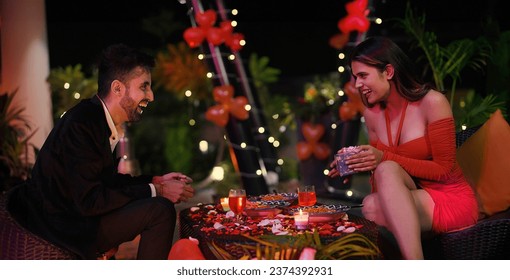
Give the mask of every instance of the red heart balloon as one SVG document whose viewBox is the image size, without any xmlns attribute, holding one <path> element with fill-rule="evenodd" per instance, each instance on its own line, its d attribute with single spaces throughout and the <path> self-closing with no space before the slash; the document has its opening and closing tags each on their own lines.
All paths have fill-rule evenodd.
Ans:
<svg viewBox="0 0 510 280">
<path fill-rule="evenodd" d="M 307 159 L 311 156 L 313 151 L 312 147 L 313 146 L 306 142 L 298 142 L 296 146 L 297 150 L 297 156 L 299 160 L 303 160 Z"/>
<path fill-rule="evenodd" d="M 180 239 L 175 242 L 172 246 L 168 256 L 168 260 L 206 260 L 198 245 L 198 241 L 196 242 L 189 239 Z"/>
<path fill-rule="evenodd" d="M 220 85 L 222 86 L 217 86 L 213 88 L 213 96 L 214 100 L 218 103 L 228 103 L 233 97 L 234 89 L 232 85 Z"/>
<path fill-rule="evenodd" d="M 353 120 L 354 118 L 357 114 L 358 113 L 355 107 L 349 102 L 343 102 L 339 109 L 339 116 L 342 121 L 346 121 Z"/>
<path fill-rule="evenodd" d="M 216 124 L 216 125 L 224 127 L 228 122 L 229 115 L 227 109 L 226 111 L 223 105 L 214 105 L 209 108 L 206 112 L 205 116 L 206 120 L 210 121 Z"/>
<path fill-rule="evenodd" d="M 356 15 L 363 16 L 365 13 L 366 8 L 367 10 L 368 1 L 369 0 L 355 0 L 351 2 L 350 2 L 345 5 L 346 10 L 349 15 Z"/>
<path fill-rule="evenodd" d="M 315 157 L 316 158 L 320 160 L 324 160 L 328 158 L 330 154 L 330 149 L 328 145 L 324 143 L 317 143 L 314 148 L 313 150 L 313 154 Z"/>
<path fill-rule="evenodd" d="M 325 127 L 321 124 L 313 124 L 309 122 L 306 122 L 302 124 L 302 131 L 303 135 L 307 142 L 314 143 L 318 142 L 325 132 Z"/>
<path fill-rule="evenodd" d="M 205 37 L 205 34 L 202 28 L 198 27 L 190 27 L 185 30 L 185 31 L 183 35 L 184 38 L 190 48 L 195 48 L 201 45 Z"/>
<path fill-rule="evenodd" d="M 370 23 L 366 17 L 362 16 L 350 16 L 350 15 L 341 19 L 338 23 L 338 27 L 342 33 L 346 33 L 347 34 L 351 32 L 352 31 L 357 31 L 361 33 L 365 32 L 369 29 Z"/>
<path fill-rule="evenodd" d="M 215 23 L 217 19 L 217 15 L 215 11 L 211 9 L 210 9 L 203 12 L 197 12 L 195 15 L 195 19 L 198 25 L 205 28 L 212 27 Z"/>
<path fill-rule="evenodd" d="M 226 38 L 230 37 L 233 32 L 233 28 L 232 23 L 231 21 L 222 21 L 220 24 L 220 28 L 223 32 L 223 37 Z"/>
<path fill-rule="evenodd" d="M 212 27 L 207 30 L 207 41 L 216 46 L 222 44 L 224 41 L 224 33 L 220 28 L 214 27 Z"/>
<path fill-rule="evenodd" d="M 347 33 L 339 33 L 337 34 L 332 36 L 329 41 L 329 45 L 334 48 L 338 50 L 342 49 L 346 44 L 349 40 L 349 34 Z"/>
<path fill-rule="evenodd" d="M 348 81 L 344 86 L 344 91 L 348 97 L 348 101 L 357 112 L 363 113 L 365 107 L 363 103 L 359 94 L 359 92 L 355 87 L 352 81 Z"/>
<path fill-rule="evenodd" d="M 225 44 L 233 51 L 238 51 L 242 49 L 241 41 L 245 40 L 244 39 L 244 35 L 240 33 L 233 33 L 230 37 L 226 38 Z"/>
<path fill-rule="evenodd" d="M 249 113 L 246 109 L 246 105 L 248 104 L 248 99 L 244 96 L 238 96 L 233 99 L 230 103 L 229 108 L 231 114 L 235 117 L 240 120 L 244 120 L 248 119 L 249 115 Z"/>
</svg>

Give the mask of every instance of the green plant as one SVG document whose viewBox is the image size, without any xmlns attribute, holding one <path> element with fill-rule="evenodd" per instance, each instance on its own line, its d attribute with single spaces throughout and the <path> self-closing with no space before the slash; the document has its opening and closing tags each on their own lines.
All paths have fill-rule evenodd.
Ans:
<svg viewBox="0 0 510 280">
<path fill-rule="evenodd" d="M 27 153 L 27 148 L 32 146 L 28 144 L 28 141 L 36 131 L 32 131 L 29 135 L 25 135 L 27 131 L 30 131 L 30 127 L 26 119 L 22 114 L 25 109 L 21 107 L 13 107 L 12 102 L 17 92 L 17 89 L 10 94 L 6 93 L 0 95 L 0 170 L 0 181 L 5 182 L 11 181 L 13 179 L 26 179 L 29 174 L 29 167 L 26 160 L 22 160 L 22 155 Z"/>
<path fill-rule="evenodd" d="M 82 66 L 78 64 L 74 66 L 69 65 L 64 68 L 60 67 L 51 70 L 47 81 L 49 82 L 52 94 L 53 114 L 54 119 L 58 119 L 67 110 L 78 103 L 82 99 L 92 97 L 97 91 L 97 74 L 95 71 L 91 77 L 87 77 L 85 73 L 82 70 Z"/>
<path fill-rule="evenodd" d="M 441 46 L 435 33 L 425 30 L 425 14 L 419 15 L 415 15 L 408 1 L 405 13 L 405 17 L 401 19 L 395 19 L 398 25 L 404 29 L 414 40 L 414 45 L 421 49 L 434 80 L 436 88 L 441 91 L 445 92 L 447 78 L 450 78 L 451 82 L 449 93 L 450 103 L 455 114 L 457 130 L 462 126 L 475 126 L 477 123 L 470 122 L 474 120 L 473 115 L 489 116 L 495 109 L 500 108 L 504 111 L 504 101 L 493 95 L 488 95 L 484 98 L 478 98 L 473 95 L 469 96 L 459 108 L 456 108 L 455 96 L 457 83 L 461 81 L 461 72 L 468 67 L 480 71 L 484 70 L 493 52 L 490 44 L 485 37 L 480 37 L 475 40 L 467 39 L 456 40 L 451 42 L 445 46 Z M 488 119 L 484 118 L 482 122 Z"/>
<path fill-rule="evenodd" d="M 364 235 L 357 233 L 348 234 L 330 243 L 323 243 L 317 231 L 311 233 L 307 232 L 293 236 L 283 235 L 264 235 L 259 237 L 255 237 L 247 235 L 242 235 L 256 244 L 237 244 L 244 250 L 245 254 L 241 259 L 247 259 L 252 258 L 270 260 L 289 260 L 298 259 L 302 251 L 306 248 L 311 248 L 316 251 L 314 258 L 318 260 L 366 259 L 374 259 L 379 257 L 381 253 L 376 245 Z M 213 243 L 213 247 L 221 258 L 226 259 L 235 259 L 232 255 L 217 245 Z"/>
</svg>

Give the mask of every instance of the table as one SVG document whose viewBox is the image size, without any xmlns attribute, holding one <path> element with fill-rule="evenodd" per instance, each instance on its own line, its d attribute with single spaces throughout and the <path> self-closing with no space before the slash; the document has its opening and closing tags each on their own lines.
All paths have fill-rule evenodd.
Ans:
<svg viewBox="0 0 510 280">
<path fill-rule="evenodd" d="M 199 246 L 206 259 L 225 259 L 225 255 L 221 254 L 223 250 L 235 259 L 246 257 L 247 251 L 239 245 L 253 245 L 257 243 L 252 240 L 242 234 L 258 237 L 265 234 L 273 234 L 270 226 L 263 227 L 256 224 L 263 220 L 270 220 L 274 218 L 280 218 L 283 224 L 290 228 L 289 223 L 293 223 L 292 219 L 285 215 L 281 215 L 276 217 L 247 217 L 245 225 L 235 225 L 234 222 L 226 218 L 220 204 L 200 204 L 196 206 L 184 209 L 179 212 L 178 226 L 180 238 L 187 238 L 191 237 L 199 240 Z M 385 257 L 389 243 L 387 239 L 380 234 L 379 228 L 375 223 L 358 216 L 348 214 L 348 219 L 323 223 L 313 223 L 307 232 L 318 231 L 322 244 L 328 244 L 335 241 L 351 233 L 342 232 L 337 231 L 338 225 L 345 225 L 355 228 L 354 232 L 363 235 L 380 249 L 379 254 L 374 258 L 379 259 L 386 259 Z M 254 251 L 249 252 L 254 258 Z"/>
</svg>

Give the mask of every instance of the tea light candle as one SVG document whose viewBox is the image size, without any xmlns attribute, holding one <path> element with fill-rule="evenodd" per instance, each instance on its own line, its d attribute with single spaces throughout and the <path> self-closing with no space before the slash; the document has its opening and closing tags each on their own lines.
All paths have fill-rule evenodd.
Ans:
<svg viewBox="0 0 510 280">
<path fill-rule="evenodd" d="M 225 212 L 230 211 L 229 202 L 229 198 L 227 197 L 222 197 L 224 198 L 220 198 L 220 202 L 222 206 L 222 207 Z"/>
<path fill-rule="evenodd" d="M 309 218 L 309 214 L 308 212 L 304 212 L 301 210 L 299 210 L 299 212 L 294 213 L 294 219 L 295 225 L 297 229 L 306 229 L 308 226 Z"/>
</svg>

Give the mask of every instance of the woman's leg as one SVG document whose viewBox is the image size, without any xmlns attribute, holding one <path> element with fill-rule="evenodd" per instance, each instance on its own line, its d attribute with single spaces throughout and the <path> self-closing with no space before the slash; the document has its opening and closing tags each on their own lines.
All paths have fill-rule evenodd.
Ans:
<svg viewBox="0 0 510 280">
<path fill-rule="evenodd" d="M 423 259 L 423 254 L 421 244 L 421 230 L 430 229 L 434 204 L 430 197 L 424 190 L 416 190 L 416 186 L 412 179 L 397 163 L 390 161 L 380 163 L 374 173 L 374 178 L 377 184 L 377 192 L 366 197 L 364 201 L 363 213 L 366 218 L 372 220 L 378 224 L 387 227 L 394 235 L 399 245 L 402 255 L 406 259 Z"/>
</svg>

